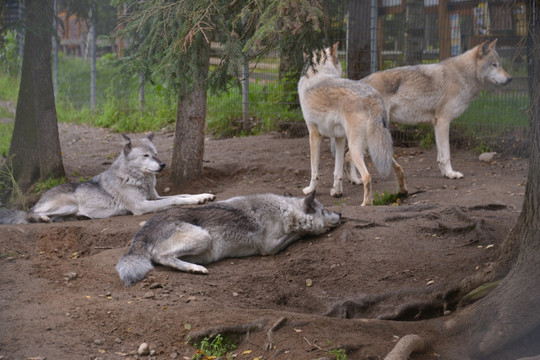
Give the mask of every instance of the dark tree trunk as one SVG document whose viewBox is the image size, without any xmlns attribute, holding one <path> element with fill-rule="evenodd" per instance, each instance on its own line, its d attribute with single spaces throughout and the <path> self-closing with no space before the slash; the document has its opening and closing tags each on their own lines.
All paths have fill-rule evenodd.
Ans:
<svg viewBox="0 0 540 360">
<path fill-rule="evenodd" d="M 487 359 L 493 354 L 499 353 L 517 341 L 525 342 L 525 345 L 539 345 L 538 338 L 531 340 L 523 340 L 540 331 L 540 275 L 540 85 L 537 80 L 533 85 L 531 103 L 531 148 L 528 178 L 522 210 L 517 222 L 505 242 L 501 260 L 505 264 L 510 264 L 511 269 L 498 287 L 485 298 L 460 313 L 452 320 L 447 323 L 452 338 L 467 346 L 463 348 L 471 358 Z M 536 19 L 532 34 L 535 46 L 532 53 L 533 71 L 529 76 L 534 79 L 540 71 L 540 23 L 540 8 L 536 6 L 534 15 Z M 524 354 L 529 356 L 539 354 Z"/>
<path fill-rule="evenodd" d="M 199 78 L 194 80 L 195 87 L 186 95 L 179 95 L 173 155 L 172 160 L 172 181 L 179 186 L 190 180 L 198 178 L 202 175 L 202 167 L 204 152 L 204 142 L 206 126 L 206 91 L 203 84 L 208 75 L 210 50 L 209 44 L 205 43 L 197 49 L 197 55 L 204 68 L 202 72 L 198 75 Z"/>
<path fill-rule="evenodd" d="M 25 20 L 26 28 L 21 79 L 13 135 L 9 151 L 14 177 L 23 191 L 29 188 L 36 180 L 51 177 L 60 177 L 64 174 L 58 130 L 52 79 L 51 57 L 53 13 L 53 0 L 40 1 L 36 0 L 26 0 L 25 5 Z"/>
<path fill-rule="evenodd" d="M 347 5 L 349 26 L 348 37 L 348 48 L 347 59 L 348 61 L 347 78 L 354 80 L 358 80 L 370 74 L 371 67 L 370 26 L 370 0 L 348 0 Z"/>
</svg>

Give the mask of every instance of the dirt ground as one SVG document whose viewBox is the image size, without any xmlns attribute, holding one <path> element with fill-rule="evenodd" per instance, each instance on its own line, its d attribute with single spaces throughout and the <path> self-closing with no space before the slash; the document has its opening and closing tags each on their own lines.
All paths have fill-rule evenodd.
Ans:
<svg viewBox="0 0 540 360">
<path fill-rule="evenodd" d="M 455 313 L 457 305 L 446 293 L 461 280 L 478 271 L 489 271 L 490 263 L 496 259 L 499 246 L 513 225 L 521 209 L 527 173 L 527 160 L 498 153 L 490 163 L 478 161 L 478 154 L 458 149 L 452 152 L 452 166 L 466 175 L 462 180 L 449 180 L 441 176 L 436 164 L 436 149 L 425 150 L 417 147 L 395 147 L 398 162 L 403 166 L 409 191 L 414 194 L 399 205 L 361 207 L 363 186 L 344 185 L 344 198 L 330 198 L 333 163 L 327 141 L 324 145 L 318 199 L 348 219 L 328 235 L 302 239 L 275 256 L 228 259 L 208 266 L 209 275 L 192 275 L 157 266 L 145 280 L 130 288 L 124 287 L 113 268 L 142 222 L 151 216 L 131 216 L 50 224 L 11 225 L 0 228 L 0 359 L 136 359 L 140 343 L 149 343 L 153 359 L 190 359 L 196 350 L 186 339 L 221 333 L 236 339 L 238 346 L 231 354 L 238 359 L 333 359 L 332 350 L 345 349 L 348 359 L 383 359 L 401 336 L 415 332 L 428 340 L 427 348 L 410 359 L 444 359 L 445 355 L 438 345 L 437 325 Z M 286 138 L 274 133 L 261 136 L 206 141 L 204 178 L 178 190 L 169 183 L 167 171 L 158 178 L 158 193 L 185 193 L 214 192 L 220 201 L 238 195 L 271 192 L 281 194 L 288 192 L 298 196 L 310 180 L 308 138 Z M 66 172 L 71 180 L 92 176 L 108 167 L 122 148 L 121 136 L 102 129 L 60 124 L 60 134 Z M 161 131 L 155 138 L 162 160 L 171 163 L 173 132 Z M 373 188 L 379 193 L 396 190 L 395 177 L 381 178 L 369 164 L 374 181 Z"/>
</svg>

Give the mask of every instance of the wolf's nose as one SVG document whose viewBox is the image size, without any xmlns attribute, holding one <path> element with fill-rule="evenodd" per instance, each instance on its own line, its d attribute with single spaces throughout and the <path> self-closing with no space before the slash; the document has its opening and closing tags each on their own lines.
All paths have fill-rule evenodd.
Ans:
<svg viewBox="0 0 540 360">
<path fill-rule="evenodd" d="M 505 83 L 505 85 L 511 82 L 512 81 L 512 77 L 508 77 Z"/>
<path fill-rule="evenodd" d="M 164 169 L 166 165 L 164 162 L 160 162 L 159 164 L 160 168 L 160 171 Z"/>
</svg>

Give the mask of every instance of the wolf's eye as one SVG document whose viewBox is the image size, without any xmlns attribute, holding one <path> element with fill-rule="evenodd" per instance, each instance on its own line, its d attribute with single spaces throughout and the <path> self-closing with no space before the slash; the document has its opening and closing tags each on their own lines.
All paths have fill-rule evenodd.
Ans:
<svg viewBox="0 0 540 360">
<path fill-rule="evenodd" d="M 147 154 L 144 154 L 144 157 L 149 157 L 151 155 Z"/>
<path fill-rule="evenodd" d="M 497 64 L 495 63 L 492 64 L 493 67 L 497 67 Z"/>
</svg>

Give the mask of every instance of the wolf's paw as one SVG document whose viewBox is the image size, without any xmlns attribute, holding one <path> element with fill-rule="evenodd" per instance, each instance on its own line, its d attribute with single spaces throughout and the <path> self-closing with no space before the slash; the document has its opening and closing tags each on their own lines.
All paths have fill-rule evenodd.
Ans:
<svg viewBox="0 0 540 360">
<path fill-rule="evenodd" d="M 445 176 L 446 177 L 450 179 L 459 179 L 463 178 L 463 174 L 461 172 L 455 171 L 450 171 L 446 173 Z"/>
<path fill-rule="evenodd" d="M 307 195 L 314 191 L 315 189 L 315 187 L 308 186 L 310 187 L 306 187 L 302 190 L 305 195 Z"/>
<path fill-rule="evenodd" d="M 204 275 L 208 274 L 208 270 L 203 266 L 198 265 L 194 264 L 191 264 L 188 269 L 185 269 L 189 272 L 195 274 L 204 274 Z"/>
<path fill-rule="evenodd" d="M 41 222 L 46 223 L 51 223 L 52 221 L 48 216 L 44 215 L 40 215 L 38 219 L 40 223 Z"/>
<path fill-rule="evenodd" d="M 216 196 L 213 194 L 206 193 L 202 194 L 199 194 L 199 204 L 203 204 L 203 203 L 215 200 Z"/>
<path fill-rule="evenodd" d="M 333 197 L 342 197 L 343 194 L 342 191 L 339 191 L 333 188 L 330 191 L 330 195 Z"/>
</svg>

